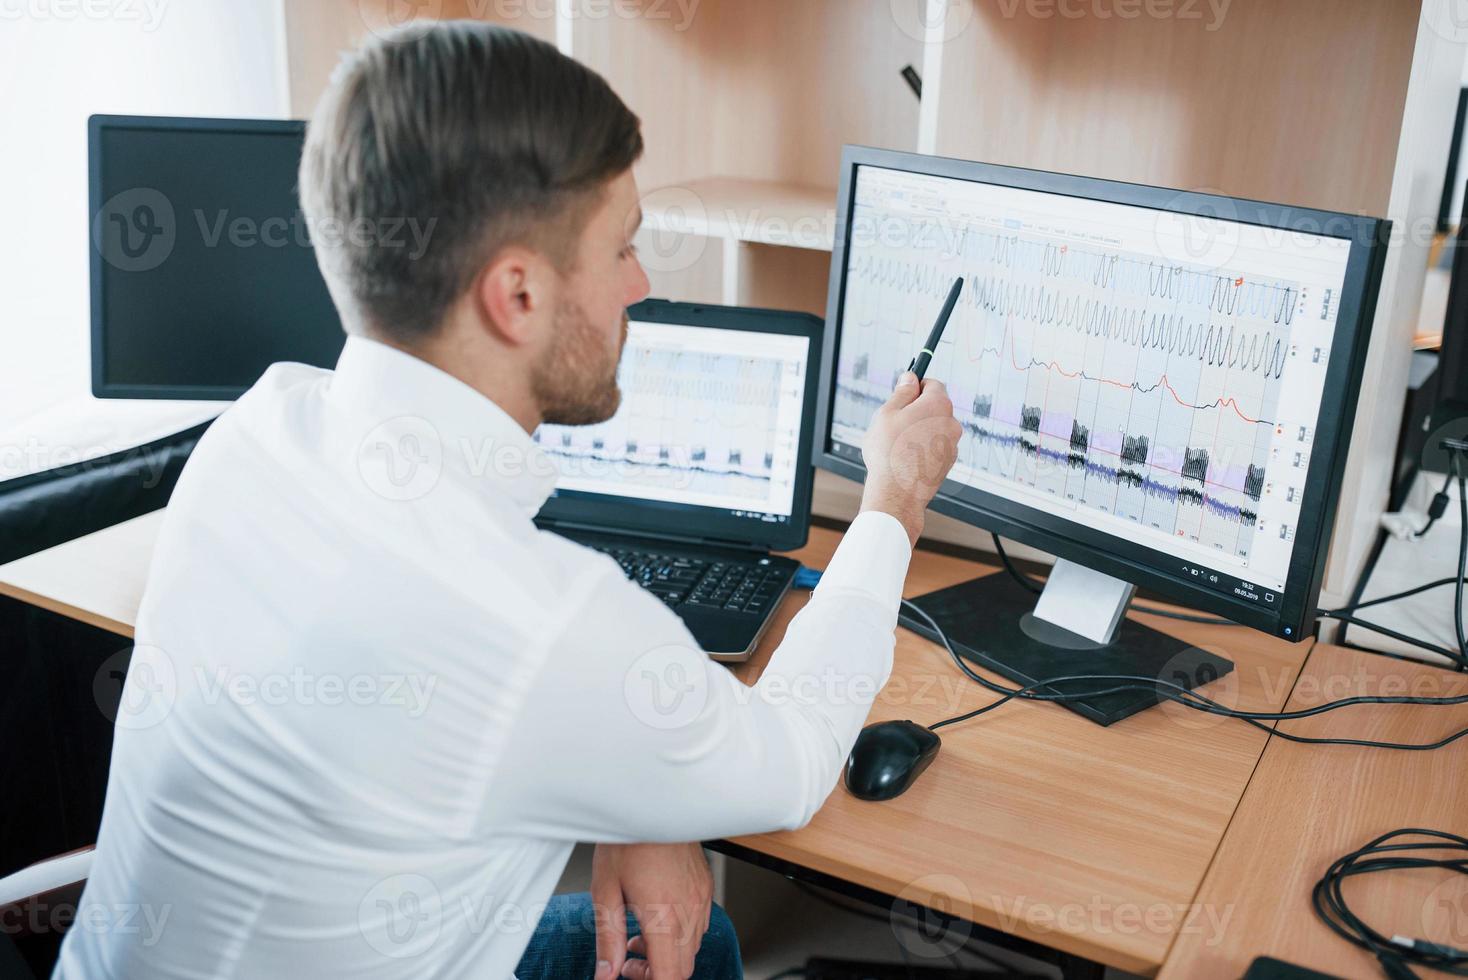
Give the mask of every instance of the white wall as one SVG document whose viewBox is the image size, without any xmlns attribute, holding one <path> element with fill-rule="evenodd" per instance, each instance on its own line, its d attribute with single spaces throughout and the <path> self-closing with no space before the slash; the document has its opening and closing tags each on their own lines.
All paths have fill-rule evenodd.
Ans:
<svg viewBox="0 0 1468 980">
<path fill-rule="evenodd" d="M 92 113 L 281 117 L 286 106 L 281 0 L 0 0 L 0 194 L 4 194 L 0 222 L 0 430 L 59 403 L 89 397 L 89 329 L 86 119 Z"/>
</svg>

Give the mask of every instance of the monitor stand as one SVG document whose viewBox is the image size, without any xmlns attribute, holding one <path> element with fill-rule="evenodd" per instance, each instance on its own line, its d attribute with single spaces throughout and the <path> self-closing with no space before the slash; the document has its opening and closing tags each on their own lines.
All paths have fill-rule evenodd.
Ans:
<svg viewBox="0 0 1468 980">
<path fill-rule="evenodd" d="M 1047 581 L 1040 599 L 1002 571 L 911 599 L 941 627 L 958 655 L 1024 686 L 1049 678 L 1082 674 L 1114 674 L 1159 678 L 1189 689 L 1200 688 L 1233 670 L 1232 662 L 1124 617 L 1135 587 L 1120 580 L 1059 559 Z M 1155 691 L 1138 689 L 1059 703 L 1100 725 L 1109 725 L 1161 702 Z M 1116 685 L 1099 682 L 1067 682 L 1045 693 L 1097 690 Z M 901 624 L 937 642 L 930 626 L 904 609 Z"/>
</svg>

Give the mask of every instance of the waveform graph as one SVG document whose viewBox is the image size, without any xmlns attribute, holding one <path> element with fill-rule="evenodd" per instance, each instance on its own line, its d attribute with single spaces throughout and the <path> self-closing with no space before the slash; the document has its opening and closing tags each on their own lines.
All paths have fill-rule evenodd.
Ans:
<svg viewBox="0 0 1468 980">
<path fill-rule="evenodd" d="M 534 437 L 561 470 L 560 489 L 645 497 L 702 505 L 788 513 L 794 485 L 794 471 L 807 364 L 803 338 L 780 338 L 801 343 L 802 350 L 741 350 L 725 336 L 715 350 L 670 340 L 674 335 L 643 336 L 631 334 L 617 372 L 622 402 L 612 419 L 590 426 L 541 425 Z"/>
<path fill-rule="evenodd" d="M 1102 515 L 1221 554 L 1247 560 L 1258 526 L 1260 497 L 1268 492 L 1270 469 L 1280 467 L 1271 450 L 1293 325 L 1307 298 L 1304 284 L 1254 270 L 1190 267 L 1111 245 L 1103 236 L 1080 244 L 1030 230 L 1007 230 L 1009 222 L 948 236 L 955 246 L 939 256 L 868 242 L 850 249 L 836 374 L 835 429 L 855 440 L 919 345 L 943 292 L 956 274 L 965 276 L 965 288 L 929 373 L 947 383 L 964 432 L 954 477 L 973 486 L 1013 495 L 1017 491 L 1051 503 L 1083 522 Z"/>
</svg>

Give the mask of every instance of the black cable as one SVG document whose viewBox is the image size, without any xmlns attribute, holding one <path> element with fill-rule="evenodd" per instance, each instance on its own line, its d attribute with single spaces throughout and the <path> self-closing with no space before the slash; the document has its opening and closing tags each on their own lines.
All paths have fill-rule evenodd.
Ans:
<svg viewBox="0 0 1468 980">
<path fill-rule="evenodd" d="M 1372 928 L 1352 912 L 1346 900 L 1342 886 L 1345 879 L 1361 874 L 1404 869 L 1437 868 L 1468 874 L 1468 838 L 1440 831 L 1404 827 L 1382 835 L 1333 863 L 1313 888 L 1312 903 L 1317 914 L 1328 927 L 1351 943 L 1372 953 L 1390 977 L 1415 977 L 1410 964 L 1468 977 L 1468 951 L 1425 940 L 1400 936 L 1388 937 Z M 1458 857 L 1427 857 L 1422 852 L 1446 851 Z M 1427 838 L 1422 840 L 1388 843 L 1397 839 L 1410 837 Z"/>
<path fill-rule="evenodd" d="M 1001 695 L 999 700 L 965 713 L 942 720 L 927 727 L 931 730 L 968 720 L 993 710 L 1015 698 L 1060 702 L 1086 699 L 1126 691 L 1145 691 L 1192 709 L 1244 721 L 1270 734 L 1301 744 L 1347 745 L 1409 751 L 1426 751 L 1442 747 L 1468 736 L 1468 727 L 1432 743 L 1394 743 L 1355 739 L 1319 738 L 1295 735 L 1267 725 L 1266 721 L 1296 720 L 1345 707 L 1363 704 L 1401 704 L 1447 706 L 1468 704 L 1468 695 L 1444 698 L 1363 696 L 1349 697 L 1294 711 L 1262 712 L 1229 708 L 1195 691 L 1159 678 L 1136 675 L 1072 675 L 1052 678 L 1017 688 L 1009 688 L 988 680 L 972 668 L 957 652 L 942 629 L 928 613 L 911 601 L 904 599 L 901 603 L 925 621 L 962 672 L 981 686 Z M 1039 689 L 1077 682 L 1122 683 L 1100 690 L 1042 693 Z"/>
<path fill-rule="evenodd" d="M 1463 604 L 1464 576 L 1468 569 L 1468 499 L 1465 495 L 1465 480 L 1460 461 L 1460 454 L 1455 450 L 1450 450 L 1451 472 L 1448 479 L 1458 481 L 1460 516 L 1463 522 L 1460 529 L 1458 575 L 1454 578 L 1445 578 L 1397 593 L 1331 610 L 1317 610 L 1317 617 L 1332 619 L 1372 631 L 1417 648 L 1432 652 L 1448 659 L 1460 670 L 1468 670 L 1468 642 L 1463 625 Z M 1369 606 L 1410 596 L 1450 583 L 1455 584 L 1454 614 L 1455 630 L 1458 646 L 1456 651 L 1413 637 L 1352 615 L 1356 611 Z"/>
<path fill-rule="evenodd" d="M 1238 624 L 1224 618 L 1191 614 L 1132 602 L 1131 608 L 1139 612 L 1179 620 L 1209 624 L 1233 626 Z M 997 553 L 1003 566 L 1010 576 L 1027 590 L 1035 594 L 1040 594 L 1043 590 L 1043 585 L 1030 577 L 1015 566 L 1005 550 L 1000 537 L 997 533 L 990 532 Z"/>
<path fill-rule="evenodd" d="M 1455 479 L 1459 486 L 1460 529 L 1458 575 L 1454 578 L 1445 578 L 1393 594 L 1329 610 L 1317 609 L 1317 617 L 1333 619 L 1381 634 L 1402 643 L 1443 656 L 1455 664 L 1459 670 L 1468 671 L 1468 640 L 1463 625 L 1464 576 L 1468 571 L 1468 501 L 1465 497 L 1465 482 L 1460 451 L 1456 447 L 1448 446 L 1450 471 L 1441 489 L 1435 496 L 1429 510 L 1429 524 L 1415 536 L 1420 538 L 1445 511 L 1448 503 L 1446 492 Z M 1450 583 L 1455 585 L 1454 614 L 1455 633 L 1458 646 L 1456 651 L 1413 637 L 1352 615 L 1363 608 L 1411 596 Z"/>
<path fill-rule="evenodd" d="M 1452 577 L 1445 577 L 1431 582 L 1394 593 L 1337 607 L 1331 610 L 1323 611 L 1331 614 L 1338 613 L 1348 613 L 1372 606 L 1394 601 L 1447 585 L 1454 583 L 1459 580 Z"/>
<path fill-rule="evenodd" d="M 1454 623 L 1461 664 L 1468 669 L 1468 639 L 1465 635 L 1463 622 L 1464 586 L 1463 578 L 1468 568 L 1468 484 L 1462 472 L 1459 453 L 1455 452 L 1451 455 L 1454 474 L 1458 483 L 1460 518 L 1461 523 L 1460 534 L 1459 559 L 1457 571 L 1457 582 L 1455 586 Z"/>
<path fill-rule="evenodd" d="M 1439 646 L 1360 618 L 1332 610 L 1318 609 L 1317 617 L 1330 619 L 1371 630 L 1398 641 L 1442 656 L 1450 660 L 1461 670 L 1468 664 L 1462 655 L 1445 647 Z"/>
<path fill-rule="evenodd" d="M 1445 479 L 1442 488 L 1434 496 L 1429 506 L 1427 523 L 1413 535 L 1413 539 L 1419 539 L 1425 536 L 1443 514 L 1449 502 L 1447 493 L 1454 475 L 1450 473 Z M 1450 455 L 1455 460 L 1457 455 L 1455 450 L 1449 449 Z"/>
</svg>

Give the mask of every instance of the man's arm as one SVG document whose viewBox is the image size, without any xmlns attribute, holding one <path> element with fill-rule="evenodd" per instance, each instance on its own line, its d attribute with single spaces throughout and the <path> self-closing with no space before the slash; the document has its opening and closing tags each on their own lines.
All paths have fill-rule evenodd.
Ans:
<svg viewBox="0 0 1468 980">
<path fill-rule="evenodd" d="M 941 384 L 902 384 L 874 419 L 864 451 L 870 475 L 862 507 L 805 608 L 795 617 L 756 686 L 748 687 L 701 652 L 678 618 L 607 565 L 568 610 L 569 621 L 531 687 L 493 780 L 493 799 L 486 801 L 487 830 L 577 841 L 686 841 L 798 827 L 807 822 L 831 792 L 874 698 L 890 672 L 897 610 L 912 542 L 921 531 L 923 510 L 953 463 L 959 428 Z"/>
</svg>

